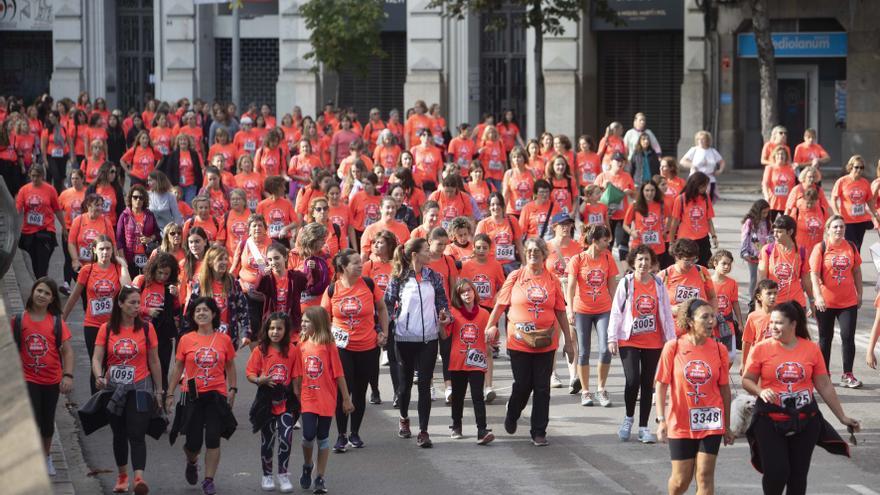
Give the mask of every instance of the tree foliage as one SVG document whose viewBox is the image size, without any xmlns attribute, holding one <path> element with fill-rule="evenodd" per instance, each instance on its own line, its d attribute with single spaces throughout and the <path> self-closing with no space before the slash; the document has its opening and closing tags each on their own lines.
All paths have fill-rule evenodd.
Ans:
<svg viewBox="0 0 880 495">
<path fill-rule="evenodd" d="M 757 50 L 757 57 L 759 66 L 762 134 L 765 139 L 769 138 L 772 127 L 778 124 L 777 97 L 777 77 L 775 63 L 775 50 L 773 45 L 770 24 L 765 0 L 749 0 L 749 6 L 751 11 L 753 28 Z"/>
<path fill-rule="evenodd" d="M 311 30 L 310 39 L 312 50 L 303 56 L 307 59 L 314 59 L 323 64 L 330 70 L 338 72 L 343 69 L 351 68 L 361 76 L 366 76 L 371 58 L 375 56 L 382 57 L 388 56 L 380 47 L 381 22 L 385 19 L 383 0 L 309 0 L 300 7 L 300 11 L 304 18 L 306 27 Z"/>
</svg>

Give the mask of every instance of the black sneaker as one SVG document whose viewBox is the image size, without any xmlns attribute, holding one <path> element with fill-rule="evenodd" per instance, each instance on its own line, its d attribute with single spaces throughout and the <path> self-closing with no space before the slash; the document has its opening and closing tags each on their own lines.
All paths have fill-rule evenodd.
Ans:
<svg viewBox="0 0 880 495">
<path fill-rule="evenodd" d="M 512 419 L 505 415 L 504 426 L 505 430 L 507 433 L 512 435 L 516 433 L 517 427 L 517 421 Z"/>
<path fill-rule="evenodd" d="M 348 438 L 344 435 L 339 435 L 336 443 L 333 448 L 333 451 L 337 453 L 346 453 L 346 448 L 348 444 Z"/>
<path fill-rule="evenodd" d="M 302 489 L 307 489 L 311 487 L 311 474 L 313 469 L 313 465 L 306 465 L 304 464 L 302 468 L 302 474 L 300 480 L 300 485 Z"/>
<path fill-rule="evenodd" d="M 378 390 L 371 392 L 370 403 L 373 404 L 382 404 L 382 402 L 379 391 Z"/>
<path fill-rule="evenodd" d="M 198 482 L 198 461 L 191 463 L 187 459 L 186 461 L 185 478 L 188 484 L 195 486 Z"/>
<path fill-rule="evenodd" d="M 482 429 L 478 431 L 477 445 L 487 445 L 495 439 L 494 435 L 490 429 Z"/>
<path fill-rule="evenodd" d="M 569 385 L 569 390 L 568 390 L 570 395 L 575 395 L 579 392 L 580 392 L 582 387 L 580 379 L 577 377 L 572 380 L 571 381 Z"/>
<path fill-rule="evenodd" d="M 433 445 L 428 433 L 425 431 L 423 431 L 418 434 L 416 443 L 418 447 L 423 448 L 431 448 Z"/>
<path fill-rule="evenodd" d="M 500 347 L 496 345 L 493 345 L 492 348 L 492 353 L 493 359 L 498 359 L 500 356 Z"/>
<path fill-rule="evenodd" d="M 351 433 L 348 440 L 349 440 L 349 445 L 354 448 L 363 448 L 364 446 L 364 442 L 362 441 L 357 433 Z"/>
<path fill-rule="evenodd" d="M 463 439 L 462 428 L 459 424 L 459 426 L 452 425 L 454 426 L 450 426 L 451 434 L 451 438 L 454 439 Z"/>
<path fill-rule="evenodd" d="M 313 494 L 327 494 L 324 477 L 319 476 L 314 479 L 314 487 Z"/>
</svg>

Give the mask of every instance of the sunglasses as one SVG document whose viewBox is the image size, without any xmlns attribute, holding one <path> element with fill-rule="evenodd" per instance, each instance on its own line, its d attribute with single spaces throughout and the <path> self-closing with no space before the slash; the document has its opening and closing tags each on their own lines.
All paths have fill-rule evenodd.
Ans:
<svg viewBox="0 0 880 495">
<path fill-rule="evenodd" d="M 862 170 L 866 168 L 863 166 L 852 166 L 853 170 Z"/>
<path fill-rule="evenodd" d="M 182 234 L 183 233 L 178 231 L 176 232 L 170 232 L 169 235 L 172 236 L 181 236 Z"/>
<path fill-rule="evenodd" d="M 315 207 L 314 210 L 316 212 L 323 212 L 328 210 L 330 208 L 326 207 Z"/>
<path fill-rule="evenodd" d="M 134 195 L 130 197 L 132 198 L 130 199 L 135 200 L 144 200 L 145 198 L 144 196 L 138 195 Z"/>
</svg>

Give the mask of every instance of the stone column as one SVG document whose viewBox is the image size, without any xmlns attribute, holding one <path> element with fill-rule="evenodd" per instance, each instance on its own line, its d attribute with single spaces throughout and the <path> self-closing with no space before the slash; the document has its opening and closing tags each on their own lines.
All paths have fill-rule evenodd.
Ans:
<svg viewBox="0 0 880 495">
<path fill-rule="evenodd" d="M 83 45 L 85 53 L 84 76 L 86 89 L 89 93 L 92 99 L 106 96 L 106 82 L 105 23 L 105 5 L 103 1 L 95 1 L 93 2 L 84 2 L 85 9 L 82 21 L 84 32 L 84 40 Z"/>
<path fill-rule="evenodd" d="M 428 0 L 409 0 L 407 4 L 407 77 L 404 86 L 404 106 L 408 108 L 417 100 L 422 99 L 429 105 L 434 102 L 440 102 L 442 95 L 442 42 L 442 25 L 443 21 L 441 9 L 428 9 Z"/>
<path fill-rule="evenodd" d="M 50 93 L 57 98 L 68 97 L 75 100 L 84 87 L 83 72 L 84 63 L 83 44 L 83 14 L 82 3 L 78 0 L 57 0 L 54 5 L 53 40 L 53 71 L 50 81 Z"/>
<path fill-rule="evenodd" d="M 684 74 L 681 89 L 680 134 L 676 156 L 682 156 L 693 144 L 693 137 L 696 132 L 704 128 L 704 116 L 707 109 L 706 102 L 707 89 L 705 79 L 707 42 L 702 13 L 696 5 L 695 0 L 687 0 L 685 5 L 684 32 L 684 61 L 683 66 Z M 674 150 L 664 150 L 664 154 L 673 154 Z M 716 146 L 719 139 L 716 135 Z"/>
<path fill-rule="evenodd" d="M 196 63 L 195 8 L 192 0 L 167 0 L 154 2 L 155 21 L 154 26 L 156 47 L 154 48 L 156 73 L 155 91 L 157 99 L 172 102 L 184 97 L 191 98 L 197 93 L 197 80 L 195 75 Z"/>
<path fill-rule="evenodd" d="M 578 51 L 578 41 L 579 23 L 572 21 L 561 21 L 565 32 L 559 36 L 549 35 L 544 35 L 543 57 L 543 66 L 545 81 L 545 124 L 547 133 L 567 135 L 574 143 L 576 139 L 576 125 L 578 105 L 578 72 L 579 68 Z"/>
<path fill-rule="evenodd" d="M 842 148 L 843 154 L 838 162 L 845 163 L 853 154 L 861 154 L 869 163 L 880 154 L 880 94 L 876 91 L 880 84 L 880 61 L 877 57 L 877 26 L 880 21 L 880 11 L 871 5 L 851 2 L 849 20 L 847 66 L 846 130 L 842 135 Z"/>
<path fill-rule="evenodd" d="M 316 66 L 314 59 L 305 60 L 304 55 L 312 49 L 309 40 L 310 33 L 305 24 L 305 20 L 300 13 L 300 2 L 296 0 L 279 0 L 279 75 L 276 88 L 276 114 L 280 116 L 291 111 L 295 105 L 300 106 L 304 116 L 317 116 L 322 109 L 318 102 L 319 92 L 318 75 L 311 70 Z"/>
</svg>

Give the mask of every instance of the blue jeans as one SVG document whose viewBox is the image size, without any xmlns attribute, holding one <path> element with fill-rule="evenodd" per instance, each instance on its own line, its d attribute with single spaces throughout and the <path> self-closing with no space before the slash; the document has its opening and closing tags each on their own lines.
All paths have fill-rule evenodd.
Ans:
<svg viewBox="0 0 880 495">
<path fill-rule="evenodd" d="M 190 205 L 193 199 L 197 196 L 198 192 L 198 185 L 192 185 L 190 186 L 181 186 L 182 197 L 184 202 Z"/>
<path fill-rule="evenodd" d="M 486 181 L 489 186 L 490 186 L 491 192 L 501 192 L 502 186 L 502 180 L 497 179 L 487 178 Z"/>
<path fill-rule="evenodd" d="M 611 354 L 608 350 L 608 346 L 607 339 L 610 316 L 610 312 L 596 314 L 591 314 L 575 313 L 575 323 L 576 335 L 578 343 L 578 365 L 583 366 L 589 365 L 589 359 L 591 348 L 591 339 L 592 327 L 595 325 L 597 333 L 599 356 L 600 363 L 605 364 L 611 364 Z"/>
</svg>

